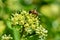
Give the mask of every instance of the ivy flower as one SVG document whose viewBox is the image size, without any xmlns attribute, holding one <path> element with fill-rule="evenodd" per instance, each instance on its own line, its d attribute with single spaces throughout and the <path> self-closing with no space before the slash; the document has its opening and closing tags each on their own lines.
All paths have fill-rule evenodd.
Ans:
<svg viewBox="0 0 60 40">
<path fill-rule="evenodd" d="M 41 25 L 39 19 L 41 19 L 37 16 L 33 15 L 35 14 L 30 13 L 32 14 L 27 13 L 29 12 L 23 11 L 19 14 L 18 13 L 12 16 L 15 16 L 11 18 L 13 18 L 12 22 L 13 24 L 11 25 L 14 25 L 15 22 L 15 25 L 18 24 L 22 26 L 22 24 L 24 28 L 23 32 L 25 32 L 29 34 L 33 34 L 31 33 L 35 32 L 35 34 L 39 35 L 39 38 L 45 38 L 47 35 L 48 31 Z M 25 35 L 25 34 L 24 33 L 24 35 Z"/>
</svg>

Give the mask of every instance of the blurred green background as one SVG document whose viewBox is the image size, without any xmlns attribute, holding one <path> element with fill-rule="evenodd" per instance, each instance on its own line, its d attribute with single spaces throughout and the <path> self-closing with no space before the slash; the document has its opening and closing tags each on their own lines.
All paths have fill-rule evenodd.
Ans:
<svg viewBox="0 0 60 40">
<path fill-rule="evenodd" d="M 12 12 L 18 10 L 24 10 L 28 11 L 31 10 L 36 9 L 41 16 L 40 16 L 42 24 L 42 25 L 46 27 L 48 31 L 48 36 L 46 40 L 60 40 L 60 0 L 0 0 L 0 35 L 2 35 L 2 34 L 6 28 L 5 21 L 3 20 L 7 20 Z"/>
</svg>

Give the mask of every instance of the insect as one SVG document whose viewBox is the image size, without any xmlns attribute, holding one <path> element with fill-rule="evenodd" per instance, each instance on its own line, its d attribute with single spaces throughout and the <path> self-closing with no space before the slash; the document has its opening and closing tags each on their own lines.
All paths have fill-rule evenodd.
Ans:
<svg viewBox="0 0 60 40">
<path fill-rule="evenodd" d="M 35 10 L 31 10 L 30 9 L 29 14 L 31 13 L 37 15 L 38 15 L 38 12 L 34 9 Z"/>
</svg>

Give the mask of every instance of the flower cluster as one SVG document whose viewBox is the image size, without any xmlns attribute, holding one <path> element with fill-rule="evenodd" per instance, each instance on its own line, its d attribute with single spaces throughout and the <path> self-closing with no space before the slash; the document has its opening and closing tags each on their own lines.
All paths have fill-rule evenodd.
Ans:
<svg viewBox="0 0 60 40">
<path fill-rule="evenodd" d="M 12 25 L 17 25 L 18 24 L 24 27 L 24 31 L 28 34 L 32 34 L 34 32 L 38 35 L 39 35 L 40 38 L 42 35 L 42 37 L 46 37 L 47 35 L 47 30 L 46 29 L 41 26 L 43 25 L 41 25 L 39 20 L 40 18 L 34 14 L 30 13 L 31 14 L 27 13 L 29 12 L 23 11 L 19 14 L 17 13 L 13 14 L 13 17 L 11 17 Z"/>
<path fill-rule="evenodd" d="M 8 35 L 8 37 L 5 33 L 2 37 L 2 40 L 9 40 L 14 39 L 10 36 L 12 35 Z"/>
<path fill-rule="evenodd" d="M 47 31 L 48 32 L 45 28 L 43 28 L 41 24 L 39 28 L 38 26 L 35 30 L 36 30 L 36 34 L 39 34 L 39 38 L 44 38 L 44 40 L 47 35 Z"/>
</svg>

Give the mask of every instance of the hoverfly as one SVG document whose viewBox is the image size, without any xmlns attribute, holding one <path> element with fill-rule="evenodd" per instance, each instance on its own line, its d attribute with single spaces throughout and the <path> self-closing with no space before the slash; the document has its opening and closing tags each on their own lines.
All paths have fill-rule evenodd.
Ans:
<svg viewBox="0 0 60 40">
<path fill-rule="evenodd" d="M 38 15 L 38 12 L 34 9 L 35 10 L 31 10 L 30 9 L 29 14 L 31 13 L 37 15 Z"/>
</svg>

